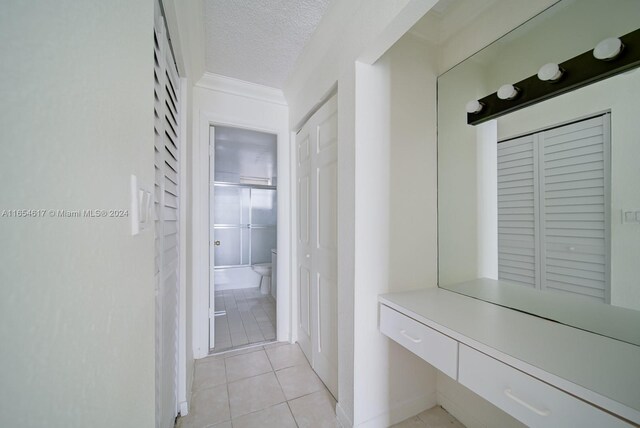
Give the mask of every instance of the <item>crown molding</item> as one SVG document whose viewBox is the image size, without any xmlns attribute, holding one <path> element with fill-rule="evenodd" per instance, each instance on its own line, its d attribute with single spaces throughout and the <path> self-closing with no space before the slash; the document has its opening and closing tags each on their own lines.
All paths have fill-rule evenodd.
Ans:
<svg viewBox="0 0 640 428">
<path fill-rule="evenodd" d="M 228 77 L 208 72 L 205 72 L 200 80 L 196 84 L 197 87 L 244 97 L 280 105 L 288 106 L 282 90 L 233 78 Z"/>
</svg>

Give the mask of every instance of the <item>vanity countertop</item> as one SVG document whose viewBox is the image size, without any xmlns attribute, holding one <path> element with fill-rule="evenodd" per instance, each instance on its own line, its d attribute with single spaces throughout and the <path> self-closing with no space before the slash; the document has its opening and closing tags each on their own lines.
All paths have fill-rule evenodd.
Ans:
<svg viewBox="0 0 640 428">
<path fill-rule="evenodd" d="M 420 290 L 379 295 L 379 302 L 420 322 L 448 336 L 571 394 L 634 422 L 640 425 L 640 347 L 469 297 L 439 288 Z"/>
</svg>

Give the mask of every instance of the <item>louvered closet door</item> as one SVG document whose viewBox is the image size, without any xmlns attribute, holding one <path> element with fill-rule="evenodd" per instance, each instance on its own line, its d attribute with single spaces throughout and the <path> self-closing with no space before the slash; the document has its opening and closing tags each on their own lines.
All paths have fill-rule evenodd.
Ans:
<svg viewBox="0 0 640 428">
<path fill-rule="evenodd" d="M 531 135 L 499 143 L 497 153 L 498 181 L 498 269 L 499 279 L 514 281 L 530 287 L 539 288 L 537 231 L 536 214 L 539 194 L 538 190 L 537 169 L 538 158 L 537 153 L 536 136 Z"/>
<path fill-rule="evenodd" d="M 546 131 L 540 134 L 541 158 L 545 164 L 540 179 L 544 197 L 541 212 L 541 223 L 544 231 L 541 237 L 542 286 L 547 289 L 586 296 L 599 301 L 609 301 L 608 225 L 609 169 L 609 114 Z"/>
<path fill-rule="evenodd" d="M 178 323 L 179 292 L 178 273 L 179 261 L 178 198 L 179 178 L 178 107 L 179 81 L 162 18 L 157 16 L 154 37 L 155 48 L 154 52 L 155 140 L 154 144 L 155 158 L 155 186 L 154 191 L 155 225 L 156 308 L 156 324 L 155 328 L 156 360 L 156 426 L 162 428 L 173 427 L 177 409 Z"/>
</svg>

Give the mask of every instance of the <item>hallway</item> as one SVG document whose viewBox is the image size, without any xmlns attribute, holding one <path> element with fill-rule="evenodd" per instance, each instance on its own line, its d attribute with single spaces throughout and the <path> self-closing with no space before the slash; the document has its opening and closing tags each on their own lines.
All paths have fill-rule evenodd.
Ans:
<svg viewBox="0 0 640 428">
<path fill-rule="evenodd" d="M 193 389 L 192 407 L 188 416 L 177 420 L 176 428 L 325 428 L 340 427 L 335 414 L 336 401 L 313 371 L 297 344 L 279 342 L 266 345 L 231 351 L 196 361 Z M 464 426 L 439 405 L 393 426 L 397 428 L 464 428 Z"/>
<path fill-rule="evenodd" d="M 297 344 L 275 343 L 208 357 L 196 362 L 193 389 L 192 406 L 188 416 L 178 419 L 177 428 L 197 428 L 212 427 L 221 428 L 260 427 L 264 428 L 311 427 L 339 427 L 334 411 L 336 402 L 311 368 Z"/>
</svg>

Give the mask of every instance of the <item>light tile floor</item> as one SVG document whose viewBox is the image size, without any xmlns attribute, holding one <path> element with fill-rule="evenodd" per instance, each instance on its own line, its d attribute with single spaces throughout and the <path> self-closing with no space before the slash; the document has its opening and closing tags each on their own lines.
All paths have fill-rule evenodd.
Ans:
<svg viewBox="0 0 640 428">
<path fill-rule="evenodd" d="M 335 400 L 311 368 L 301 350 L 297 344 L 273 343 L 267 345 L 235 350 L 196 361 L 192 397 L 189 416 L 177 420 L 177 428 L 314 428 L 339 427 L 335 412 Z M 465 428 L 441 407 L 437 406 L 393 426 L 404 428 Z"/>
<path fill-rule="evenodd" d="M 271 295 L 262 295 L 257 287 L 245 289 L 219 291 L 215 291 L 215 311 L 226 311 L 226 315 L 215 317 L 215 342 L 213 352 L 217 353 L 254 343 L 276 340 L 276 308 L 275 301 Z"/>
<path fill-rule="evenodd" d="M 298 345 L 285 343 L 273 343 L 266 345 L 232 351 L 196 361 L 193 389 L 190 412 L 186 417 L 178 419 L 177 428 L 249 428 L 253 427 L 270 428 L 339 427 L 335 414 L 335 400 L 311 368 Z"/>
<path fill-rule="evenodd" d="M 393 426 L 393 428 L 464 428 L 464 426 L 456 419 L 440 406 L 436 406 L 417 415 Z"/>
</svg>

